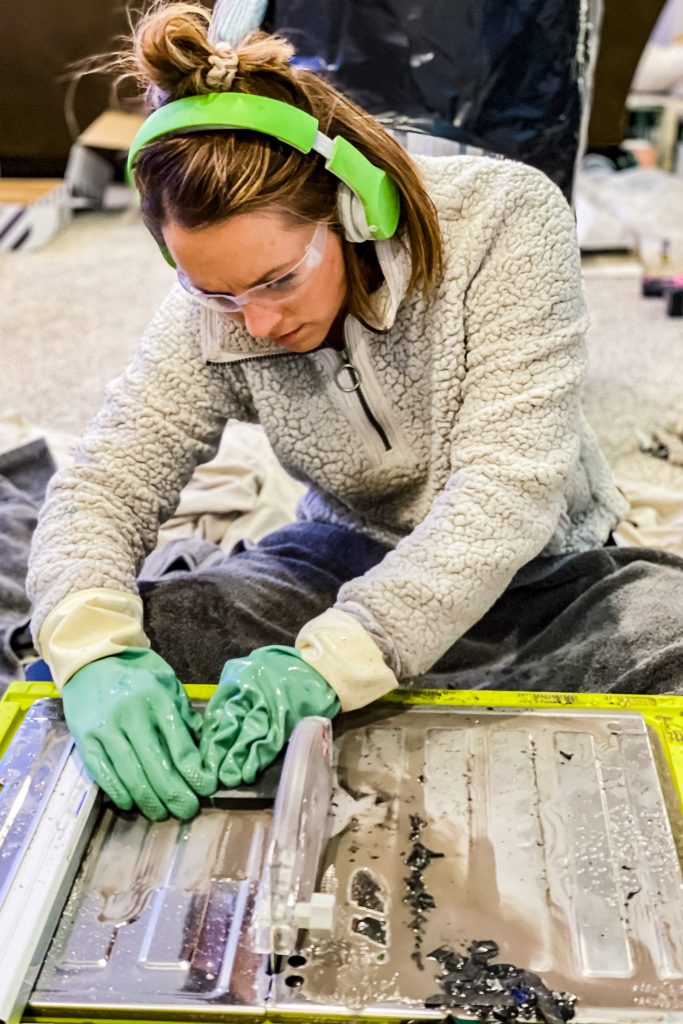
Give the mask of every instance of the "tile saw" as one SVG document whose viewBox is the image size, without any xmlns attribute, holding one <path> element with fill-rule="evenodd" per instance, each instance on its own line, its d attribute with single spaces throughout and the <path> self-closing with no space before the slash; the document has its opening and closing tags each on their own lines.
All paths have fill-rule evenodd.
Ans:
<svg viewBox="0 0 683 1024">
<path fill-rule="evenodd" d="M 683 1024 L 683 807 L 683 698 L 436 691 L 407 691 L 330 723 L 314 717 L 301 722 L 285 753 L 254 786 L 217 792 L 192 822 L 152 822 L 112 807 L 85 774 L 61 714 L 61 703 L 45 684 L 14 684 L 0 703 L 0 1003 L 1 1022 L 220 1021 L 525 1021 L 557 1024 L 570 1019 L 587 1024 Z M 200 709 L 211 688 L 187 687 Z"/>
</svg>

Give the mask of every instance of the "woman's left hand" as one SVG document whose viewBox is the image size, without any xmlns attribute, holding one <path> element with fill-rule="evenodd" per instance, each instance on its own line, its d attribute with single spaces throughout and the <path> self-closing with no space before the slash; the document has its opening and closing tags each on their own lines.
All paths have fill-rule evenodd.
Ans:
<svg viewBox="0 0 683 1024">
<path fill-rule="evenodd" d="M 335 692 L 318 672 L 304 661 L 296 649 L 284 646 L 269 646 L 257 649 L 247 657 L 232 659 L 224 665 L 218 685 L 206 708 L 200 744 L 203 763 L 224 787 L 234 787 L 243 783 L 252 784 L 258 774 L 272 762 L 289 739 L 297 723 L 306 716 L 317 715 L 333 718 L 341 708 Z"/>
</svg>

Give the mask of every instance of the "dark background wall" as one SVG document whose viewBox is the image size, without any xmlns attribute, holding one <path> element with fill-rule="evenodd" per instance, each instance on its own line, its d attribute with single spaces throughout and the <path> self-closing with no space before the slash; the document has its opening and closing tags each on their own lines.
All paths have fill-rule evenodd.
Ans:
<svg viewBox="0 0 683 1024">
<path fill-rule="evenodd" d="M 600 48 L 595 70 L 593 103 L 588 131 L 588 145 L 595 147 L 617 145 L 625 138 L 626 126 L 625 103 L 635 71 L 647 41 L 664 6 L 666 0 L 604 0 L 604 12 Z"/>
<path fill-rule="evenodd" d="M 60 79 L 68 73 L 69 64 L 93 55 L 110 52 L 119 46 L 119 37 L 127 32 L 127 20 L 123 3 L 116 0 L 0 0 L 0 168 L 3 176 L 62 176 L 72 139 L 63 110 L 69 82 Z M 101 75 L 88 75 L 79 83 L 74 95 L 74 113 L 81 130 L 107 107 L 111 82 Z"/>
<path fill-rule="evenodd" d="M 128 27 L 124 0 L 0 0 L 0 171 L 3 176 L 60 176 L 63 172 L 72 138 L 64 111 L 70 64 L 93 55 L 107 53 L 117 48 Z M 589 145 L 617 144 L 623 136 L 624 102 L 636 64 L 665 0 L 605 0 L 604 26 L 596 71 L 593 107 L 589 131 Z M 73 97 L 73 112 L 78 126 L 82 129 L 109 105 L 111 82 L 103 75 L 89 75 L 80 81 Z M 332 36 L 339 32 L 333 11 L 343 9 L 337 0 L 318 0 L 314 7 L 326 8 L 333 27 Z M 296 0 L 280 0 L 285 25 L 295 23 Z M 294 40 L 300 45 L 303 33 L 292 32 Z M 148 0 L 137 0 L 135 7 L 140 10 Z M 298 0 L 298 6 L 305 10 L 306 0 Z M 315 28 L 307 17 L 307 29 Z M 271 12 L 279 6 L 271 3 Z"/>
</svg>

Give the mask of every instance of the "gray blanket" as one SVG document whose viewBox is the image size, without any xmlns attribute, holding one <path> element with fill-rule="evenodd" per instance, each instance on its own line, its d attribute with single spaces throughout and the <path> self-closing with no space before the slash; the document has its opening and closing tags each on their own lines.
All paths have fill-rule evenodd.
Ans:
<svg viewBox="0 0 683 1024">
<path fill-rule="evenodd" d="M 560 558 L 538 559 L 522 569 L 496 605 L 417 684 L 421 686 L 552 691 L 683 694 L 683 558 L 661 550 L 609 547 Z"/>
<path fill-rule="evenodd" d="M 24 587 L 30 543 L 39 508 L 44 497 L 47 483 L 56 467 L 44 441 L 39 438 L 11 451 L 0 453 L 0 697 L 11 680 L 23 679 L 22 654 L 32 650 L 27 627 L 30 615 L 30 606 Z"/>
</svg>

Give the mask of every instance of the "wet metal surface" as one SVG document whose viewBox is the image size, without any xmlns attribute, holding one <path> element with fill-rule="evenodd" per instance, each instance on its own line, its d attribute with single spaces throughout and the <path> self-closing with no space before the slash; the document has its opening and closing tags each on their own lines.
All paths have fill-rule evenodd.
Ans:
<svg viewBox="0 0 683 1024">
<path fill-rule="evenodd" d="M 329 814 L 331 787 L 331 730 L 329 720 L 309 716 L 295 728 L 274 788 L 272 769 L 256 785 L 217 793 L 194 821 L 151 823 L 136 815 L 106 809 L 100 818 L 34 992 L 31 1006 L 36 1013 L 106 1015 L 110 1007 L 121 1013 L 181 1016 L 225 1012 L 226 1006 L 263 1010 L 271 984 L 263 954 L 271 950 L 271 936 L 280 942 L 293 921 L 297 902 L 311 899 Z M 287 954 L 295 951 L 298 928 L 294 925 Z"/>
<path fill-rule="evenodd" d="M 59 1013 L 74 1007 L 88 1013 L 105 1013 L 107 1007 L 147 1007 L 153 1014 L 163 1011 L 178 1015 L 188 1010 L 228 1004 L 262 1006 L 268 984 L 263 971 L 263 958 L 251 952 L 247 942 L 247 926 L 258 879 L 270 816 L 269 810 L 224 811 L 216 807 L 206 809 L 189 824 L 170 820 L 156 824 L 110 810 L 104 810 L 31 999 L 32 1007 Z"/>
<path fill-rule="evenodd" d="M 556 1024 L 575 1008 L 577 1022 L 683 1022 L 683 881 L 672 832 L 683 833 L 673 803 L 667 812 L 657 770 L 657 753 L 640 716 L 586 711 L 482 711 L 422 706 L 407 709 L 375 708 L 346 717 L 336 725 L 337 787 L 332 795 L 333 827 L 323 852 L 318 889 L 337 895 L 334 936 L 315 942 L 300 932 L 298 949 L 281 960 L 281 972 L 270 977 L 249 943 L 249 925 L 272 811 L 246 802 L 206 808 L 194 822 L 154 824 L 107 809 L 102 814 L 31 1000 L 31 1013 L 49 1018 L 106 1016 L 109 1008 L 162 1019 L 267 1010 L 316 1018 L 325 1012 L 413 1020 L 440 1017 L 510 1019 L 496 1014 L 519 1009 L 518 1019 Z M 497 992 L 498 1008 L 489 1000 L 488 981 Z"/>
<path fill-rule="evenodd" d="M 85 771 L 61 716 L 61 702 L 39 700 L 29 710 L 10 747 L 0 763 L 0 1022 L 14 1024 L 20 1020 L 93 828 L 99 804 L 98 790 Z"/>
<path fill-rule="evenodd" d="M 39 701 L 30 709 L 0 765 L 0 905 L 4 900 L 56 782 L 73 747 L 73 742 L 59 709 L 59 701 Z"/>
<path fill-rule="evenodd" d="M 627 713 L 528 711 L 483 711 L 419 706 L 406 710 L 371 709 L 348 718 L 336 737 L 339 789 L 332 797 L 337 820 L 321 866 L 328 884 L 341 895 L 334 941 L 301 944 L 306 963 L 295 971 L 304 981 L 292 990 L 278 977 L 274 996 L 280 1005 L 309 1010 L 338 1007 L 414 1020 L 447 1014 L 449 999 L 444 997 L 439 1013 L 428 1001 L 443 993 L 443 963 L 428 956 L 442 947 L 472 975 L 458 990 L 450 977 L 452 1018 L 520 1019 L 556 1022 L 576 1014 L 576 1021 L 653 1021 L 683 1022 L 683 879 L 672 832 L 680 833 L 680 809 L 666 808 L 651 739 L 640 716 Z M 511 980 L 509 999 L 519 1004 L 488 1013 L 482 961 L 478 967 L 471 951 L 485 938 L 498 952 L 487 961 L 493 990 Z M 423 866 L 424 893 L 433 898 L 420 907 L 416 934 L 416 908 L 410 901 L 411 860 Z M 357 923 L 370 916 L 388 935 L 386 948 L 379 947 L 370 928 Z M 385 906 L 370 909 L 364 895 L 376 889 L 387 895 Z"/>
</svg>

